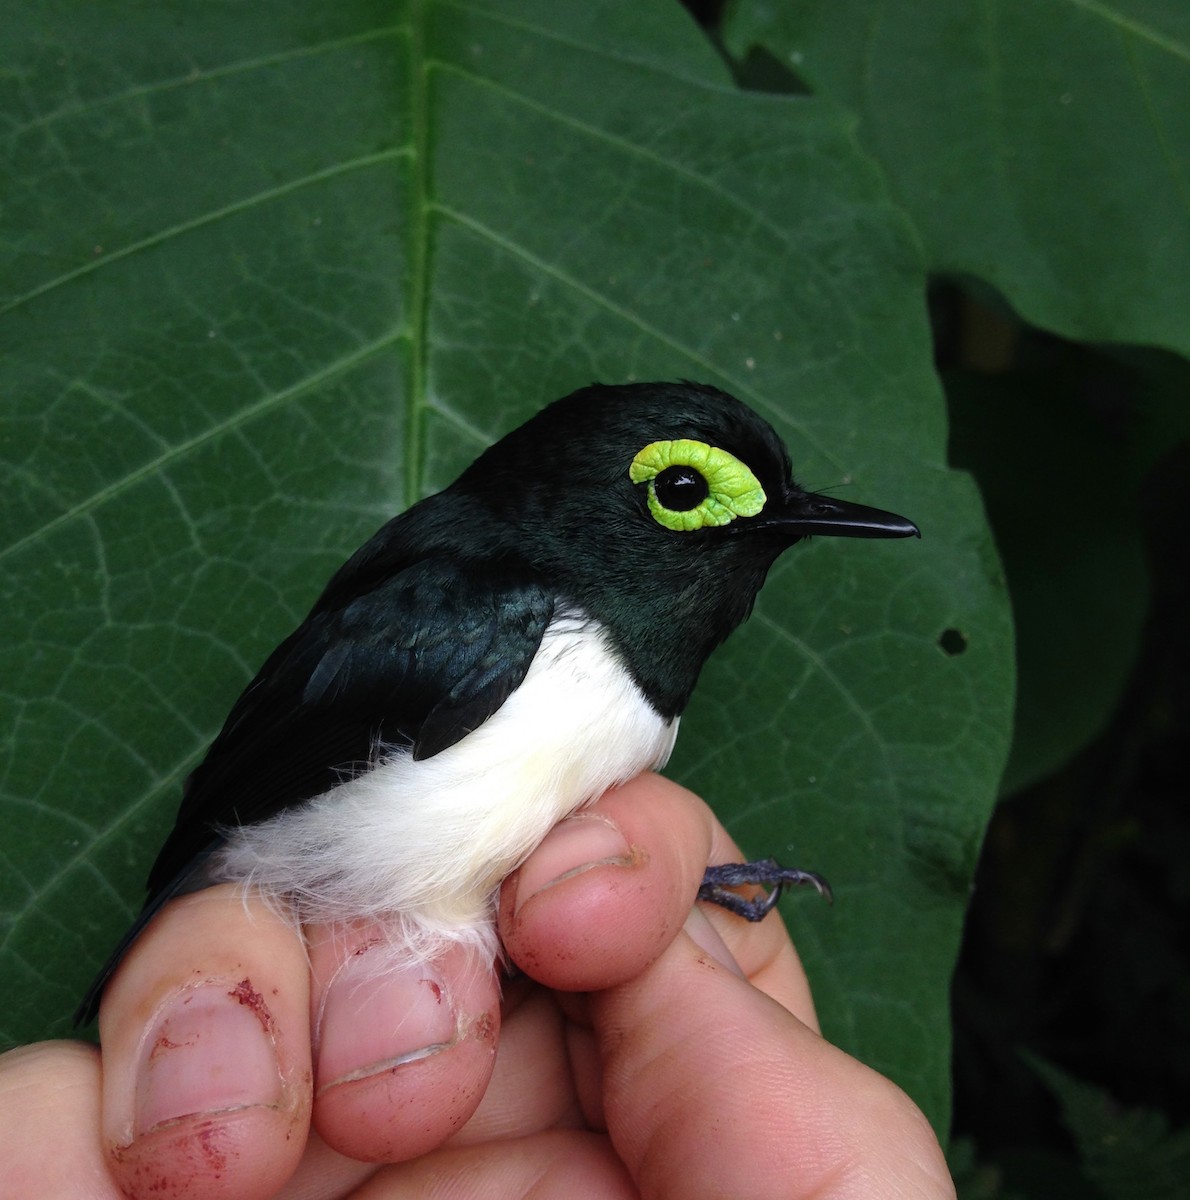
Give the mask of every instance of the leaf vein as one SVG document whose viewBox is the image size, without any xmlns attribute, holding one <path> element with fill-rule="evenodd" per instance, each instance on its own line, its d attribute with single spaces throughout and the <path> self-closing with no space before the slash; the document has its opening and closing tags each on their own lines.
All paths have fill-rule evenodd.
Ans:
<svg viewBox="0 0 1190 1200">
<path fill-rule="evenodd" d="M 351 46 L 381 40 L 385 37 L 407 31 L 398 25 L 370 30 L 346 37 L 217 66 L 205 70 L 195 67 L 183 75 L 174 76 L 59 107 L 18 125 L 11 125 L 5 131 L 5 138 L 19 137 L 30 131 L 109 107 L 187 87 L 282 64 L 311 58 Z"/>
<path fill-rule="evenodd" d="M 177 444 L 99 489 L 76 504 L 0 550 L 0 562 L 36 542 L 54 530 L 90 513 L 140 482 L 217 438 L 235 430 L 277 407 L 306 393 L 355 367 L 401 340 L 402 334 L 394 332 L 363 346 L 305 377 L 286 389 L 259 398 L 230 417 L 217 422 L 202 433 Z"/>
<path fill-rule="evenodd" d="M 0 318 L 50 292 L 101 269 L 110 264 L 138 254 L 193 231 L 229 218 L 256 206 L 268 203 L 299 190 L 351 172 L 407 156 L 409 152 L 400 148 L 393 148 L 340 163 L 259 192 L 154 233 L 63 273 L 10 300 L 0 308 Z"/>
<path fill-rule="evenodd" d="M 454 220 L 507 253 L 529 264 L 546 276 L 571 289 L 647 336 L 687 359 L 701 370 L 725 380 L 732 392 L 758 409 L 772 412 L 775 407 L 769 398 L 756 392 L 748 380 L 713 364 L 706 356 L 598 291 L 536 255 L 526 247 L 517 243 L 474 218 L 438 201 L 437 208 L 442 215 Z M 798 426 L 801 436 L 835 467 L 842 471 L 842 464 L 804 427 Z M 794 419 L 782 414 L 795 423 Z"/>
<path fill-rule="evenodd" d="M 1182 45 L 1169 36 L 1156 29 L 1133 18 L 1126 17 L 1097 0 L 1067 0 L 1073 7 L 1080 8 L 1174 56 L 1190 63 L 1190 46 Z"/>
</svg>

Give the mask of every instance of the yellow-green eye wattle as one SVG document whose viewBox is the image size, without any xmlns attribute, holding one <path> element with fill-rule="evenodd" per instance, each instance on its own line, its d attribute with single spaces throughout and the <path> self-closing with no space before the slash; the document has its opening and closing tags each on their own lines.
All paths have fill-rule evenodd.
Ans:
<svg viewBox="0 0 1190 1200">
<path fill-rule="evenodd" d="M 757 515 L 765 505 L 766 495 L 755 475 L 741 460 L 721 449 L 695 440 L 680 439 L 650 443 L 636 454 L 629 468 L 632 483 L 648 485 L 647 501 L 650 512 L 658 523 L 671 530 L 686 531 L 727 524 L 737 518 Z"/>
</svg>

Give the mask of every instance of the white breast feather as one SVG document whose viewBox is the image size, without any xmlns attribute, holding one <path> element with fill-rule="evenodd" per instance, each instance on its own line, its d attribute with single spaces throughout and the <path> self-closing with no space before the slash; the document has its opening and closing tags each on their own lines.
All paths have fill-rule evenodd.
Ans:
<svg viewBox="0 0 1190 1200">
<path fill-rule="evenodd" d="M 555 823 L 612 786 L 667 761 L 677 732 L 678 719 L 666 723 L 652 708 L 612 651 L 597 623 L 567 613 L 551 622 L 523 683 L 490 719 L 454 746 L 418 763 L 405 751 L 392 752 L 373 769 L 260 824 L 228 830 L 228 843 L 212 860 L 210 878 L 254 885 L 280 909 L 290 905 L 303 923 L 374 919 L 387 931 L 398 961 L 426 961 L 453 943 L 464 943 L 493 958 L 499 951 L 492 918 L 494 895 L 502 879 L 524 860 Z"/>
</svg>

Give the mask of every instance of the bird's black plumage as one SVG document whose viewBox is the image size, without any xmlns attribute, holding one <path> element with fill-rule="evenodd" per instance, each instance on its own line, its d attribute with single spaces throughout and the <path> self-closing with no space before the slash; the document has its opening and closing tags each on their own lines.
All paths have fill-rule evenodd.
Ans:
<svg viewBox="0 0 1190 1200">
<path fill-rule="evenodd" d="M 203 865 L 231 827 L 259 823 L 369 767 L 379 753 L 404 748 L 416 759 L 432 758 L 484 723 L 522 683 L 550 621 L 561 608 L 581 613 L 602 628 L 648 702 L 666 722 L 684 710 L 706 657 L 748 614 L 767 571 L 779 553 L 808 532 L 900 537 L 917 531 L 901 518 L 808 495 L 791 481 L 788 453 L 770 426 L 735 398 L 695 383 L 614 386 L 593 385 L 551 405 L 483 453 L 452 486 L 388 522 L 336 572 L 302 624 L 272 653 L 235 705 L 205 758 L 187 782 L 176 822 L 149 875 L 147 908 L 108 961 L 78 1010 L 80 1020 L 92 1016 L 106 980 L 149 918 L 171 895 L 205 881 Z M 646 444 L 680 439 L 715 447 L 747 465 L 768 498 L 760 514 L 678 533 L 649 514 L 649 489 L 629 477 L 628 466 Z"/>
<path fill-rule="evenodd" d="M 482 569 L 435 555 L 414 560 L 366 591 L 339 605 L 316 608 L 298 630 L 278 648 L 240 698 L 204 760 L 187 781 L 175 826 L 160 852 L 147 882 L 150 892 L 166 888 L 212 838 L 213 829 L 264 821 L 285 807 L 324 792 L 370 763 L 378 746 L 410 749 L 415 758 L 430 757 L 458 741 L 495 711 L 523 679 L 554 609 L 549 589 L 520 571 L 487 563 Z"/>
</svg>

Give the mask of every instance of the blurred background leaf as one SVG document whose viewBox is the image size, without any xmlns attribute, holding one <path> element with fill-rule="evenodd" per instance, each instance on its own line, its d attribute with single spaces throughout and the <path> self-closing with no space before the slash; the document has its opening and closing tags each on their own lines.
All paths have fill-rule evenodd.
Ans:
<svg viewBox="0 0 1190 1200">
<path fill-rule="evenodd" d="M 0 726 L 4 731 L 0 962 L 5 1040 L 61 1034 L 82 987 L 140 901 L 142 878 L 175 808 L 179 787 L 259 661 L 301 616 L 336 563 L 391 512 L 444 484 L 487 443 L 549 400 L 591 380 L 697 377 L 728 387 L 769 417 L 790 444 L 801 481 L 905 512 L 923 525 L 921 544 L 809 544 L 777 569 L 752 622 L 713 662 L 685 723 L 673 771 L 715 803 L 746 848 L 824 871 L 836 887 L 837 907 L 787 903 L 829 1035 L 902 1083 L 944 1130 L 949 1112 L 948 986 L 979 842 L 1006 751 L 1012 682 L 1007 596 L 971 479 L 947 468 L 945 404 L 932 369 L 924 269 L 912 231 L 853 137 L 851 117 L 829 100 L 741 92 L 708 40 L 676 4 L 275 2 L 255 4 L 13 5 L 5 24 L 15 66 L 1 80 L 8 201 L 0 225 L 6 293 L 0 306 L 0 448 L 9 485 L 0 524 Z"/>
<path fill-rule="evenodd" d="M 1058 1102 L 1063 1122 L 1074 1139 L 1083 1176 L 1105 1200 L 1177 1200 L 1185 1195 L 1186 1180 L 1190 1171 L 1190 1127 L 1171 1131 L 1167 1118 L 1152 1109 L 1123 1107 L 1102 1089 L 1094 1087 L 1031 1055 L 1028 1062 Z"/>
<path fill-rule="evenodd" d="M 1185 1044 L 1190 983 L 1190 890 L 1185 731 L 1190 721 L 1190 638 L 1187 634 L 1190 406 L 1190 9 L 1178 0 L 1006 0 L 971 6 L 932 0 L 908 7 L 877 0 L 728 0 L 719 32 L 741 83 L 835 99 L 855 114 L 859 141 L 878 163 L 920 241 L 931 283 L 936 355 L 948 395 L 952 464 L 968 467 L 980 485 L 1004 565 L 1017 631 L 1018 685 L 1012 750 L 979 872 L 955 988 L 957 1125 L 978 1166 L 960 1179 L 961 1195 L 1101 1196 L 1111 1189 L 1080 1160 L 1049 1092 L 1015 1051 L 1028 1046 L 1127 1104 L 1158 1108 L 1173 1127 L 1190 1122 L 1190 1062 L 1174 1049 Z"/>
<path fill-rule="evenodd" d="M 907 8 L 880 0 L 812 0 L 792 5 L 763 0 L 734 0 L 726 5 L 723 35 L 745 78 L 757 70 L 769 80 L 779 71 L 856 112 L 860 140 L 878 161 L 921 242 L 928 272 L 958 279 L 940 358 L 962 369 L 947 376 L 956 463 L 972 470 L 989 498 L 1014 488 L 994 520 L 997 543 L 1009 566 L 1022 676 L 1007 793 L 1043 777 L 1085 745 L 1112 713 L 1134 660 L 1146 609 L 1147 569 L 1138 540 L 1136 492 L 1153 463 L 1187 434 L 1186 404 L 1150 401 L 1160 385 L 1136 384 L 1147 411 L 1132 421 L 1124 413 L 1130 393 L 1104 358 L 1084 362 L 1075 349 L 1060 358 L 1021 330 L 1020 320 L 1083 342 L 1132 342 L 1186 353 L 1190 341 L 1190 11 L 1178 0 L 1068 3 L 1064 0 L 1004 0 L 981 9 L 932 0 Z M 1117 487 L 1109 502 L 1072 526 L 1052 513 L 1081 517 L 1087 490 L 1110 478 Z M 1089 572 L 1111 575 L 1118 586 L 1088 599 Z"/>
<path fill-rule="evenodd" d="M 1102 730 L 1114 713 L 1135 666 L 1151 598 L 1149 557 L 1145 544 L 1144 498 L 1150 474 L 1190 432 L 1190 367 L 1172 355 L 1094 349 L 1021 335 L 1011 369 L 989 372 L 956 365 L 943 371 L 951 419 L 951 461 L 972 471 L 979 482 L 1002 553 L 1016 620 L 1019 675 L 1013 746 L 1001 788 L 1007 796 L 1048 777 Z"/>
<path fill-rule="evenodd" d="M 1002 0 L 979 6 L 932 0 L 907 5 L 887 0 L 730 0 L 725 18 L 724 39 L 739 60 L 757 47 L 820 95 L 833 97 L 858 115 L 861 140 L 879 160 L 897 199 L 910 215 L 932 271 L 972 276 L 1002 293 L 1026 321 L 1072 338 L 1160 345 L 1186 353 L 1190 348 L 1190 239 L 1187 235 L 1190 181 L 1190 9 L 1180 0 Z"/>
</svg>

